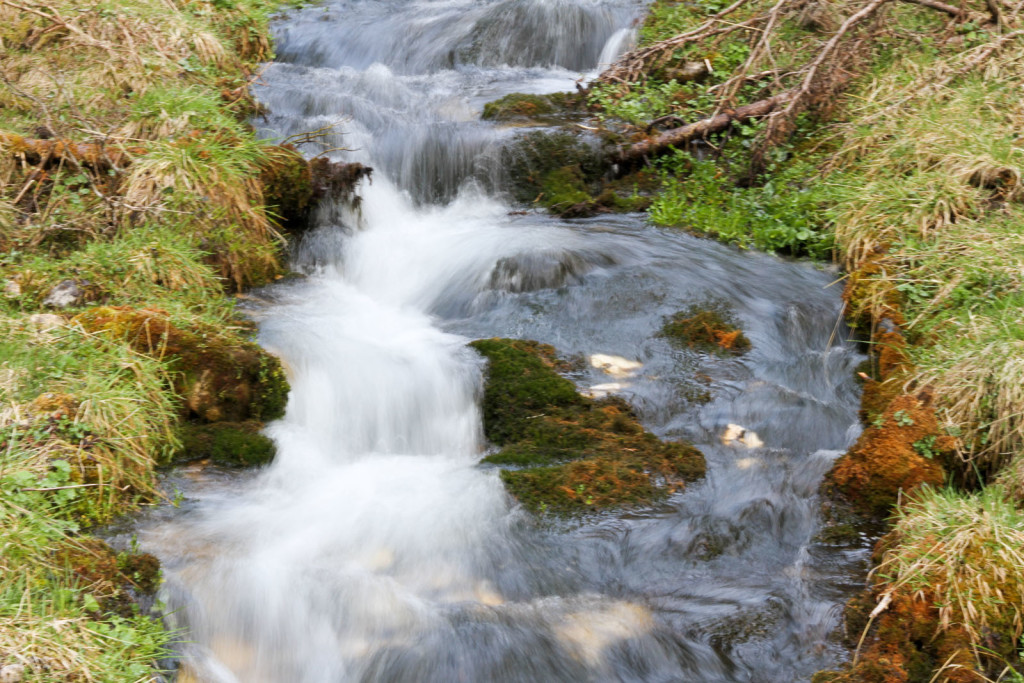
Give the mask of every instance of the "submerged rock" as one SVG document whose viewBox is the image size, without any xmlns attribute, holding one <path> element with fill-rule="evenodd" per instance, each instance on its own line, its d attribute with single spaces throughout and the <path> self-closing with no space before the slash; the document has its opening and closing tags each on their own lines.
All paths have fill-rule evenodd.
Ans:
<svg viewBox="0 0 1024 683">
<path fill-rule="evenodd" d="M 713 303 L 697 304 L 675 314 L 665 322 L 660 334 L 676 345 L 714 353 L 743 354 L 751 348 L 751 342 L 737 325 L 730 311 L 722 304 Z"/>
<path fill-rule="evenodd" d="M 483 401 L 484 436 L 501 450 L 484 458 L 484 462 L 506 466 L 501 475 L 507 489 L 530 510 L 569 513 L 605 507 L 648 504 L 703 476 L 705 469 L 704 456 L 689 443 L 663 442 L 644 430 L 626 401 L 613 396 L 595 400 L 582 395 L 571 381 L 558 374 L 569 366 L 557 358 L 552 347 L 531 341 L 487 338 L 470 344 L 489 361 Z"/>
</svg>

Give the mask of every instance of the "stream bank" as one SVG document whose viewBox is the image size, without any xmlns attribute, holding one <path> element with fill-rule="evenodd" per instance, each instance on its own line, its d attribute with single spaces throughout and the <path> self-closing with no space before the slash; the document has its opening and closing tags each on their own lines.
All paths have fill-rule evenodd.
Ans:
<svg viewBox="0 0 1024 683">
<path fill-rule="evenodd" d="M 156 467 L 195 457 L 249 461 L 266 457 L 274 448 L 260 430 L 283 413 L 288 387 L 280 364 L 253 341 L 254 326 L 236 311 L 232 294 L 282 276 L 283 246 L 271 184 L 257 180 L 260 170 L 279 170 L 284 150 L 257 142 L 247 120 L 258 111 L 246 88 L 258 65 L 271 57 L 267 5 L 259 2 L 50 2 L 0 2 L 0 330 L 0 537 L 0 678 L 6 681 L 81 680 L 126 681 L 154 680 L 154 665 L 171 639 L 154 607 L 160 579 L 156 558 L 128 540 L 114 548 L 92 534 L 115 519 L 165 499 L 157 486 Z M 299 157 L 298 172 L 310 173 Z"/>
<path fill-rule="evenodd" d="M 1022 353 L 1019 330 L 1020 267 L 1024 253 L 1020 144 L 1013 131 L 1020 125 L 1021 5 L 1001 2 L 950 7 L 926 3 L 745 2 L 732 4 L 655 2 L 642 29 L 639 47 L 603 73 L 587 102 L 601 109 L 615 132 L 646 153 L 663 172 L 663 189 L 649 209 L 652 219 L 739 244 L 799 253 L 828 248 L 847 271 L 844 296 L 847 318 L 871 351 L 871 362 L 862 368 L 864 433 L 827 476 L 830 513 L 838 531 L 852 515 L 886 521 L 892 530 L 877 544 L 869 590 L 849 604 L 846 629 L 856 665 L 841 672 L 821 673 L 815 680 L 857 681 L 1016 680 L 1021 676 L 1021 629 L 1018 619 L 1024 576 L 1019 564 L 1024 541 L 1019 531 L 1022 434 L 1017 390 Z M 966 510 L 985 510 L 985 523 Z"/>
</svg>

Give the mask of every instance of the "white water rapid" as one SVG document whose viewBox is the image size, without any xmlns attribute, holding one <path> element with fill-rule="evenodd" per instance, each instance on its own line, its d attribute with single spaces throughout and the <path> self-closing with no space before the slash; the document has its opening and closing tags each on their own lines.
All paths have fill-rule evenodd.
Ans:
<svg viewBox="0 0 1024 683">
<path fill-rule="evenodd" d="M 733 249 L 645 224 L 641 215 L 569 221 L 512 210 L 500 191 L 499 149 L 518 131 L 479 121 L 481 105 L 506 93 L 565 90 L 628 44 L 644 3 L 627 0 L 330 0 L 283 16 L 276 24 L 279 61 L 266 67 L 255 90 L 269 112 L 257 125 L 276 137 L 338 124 L 325 143 L 335 159 L 363 161 L 377 170 L 357 212 L 330 201 L 319 209 L 316 226 L 296 248 L 294 267 L 306 277 L 271 287 L 253 313 L 260 322 L 260 342 L 284 359 L 292 382 L 286 418 L 267 427 L 279 450 L 273 465 L 252 473 L 191 466 L 168 476 L 186 501 L 157 510 L 138 530 L 141 544 L 164 562 L 168 624 L 184 630 L 174 662 L 177 680 L 216 683 L 711 681 L 797 681 L 835 662 L 840 650 L 828 637 L 837 625 L 838 607 L 862 575 L 864 549 L 818 543 L 817 483 L 837 453 L 857 435 L 856 351 L 846 343 L 829 277 L 811 266 Z M 708 477 L 658 506 L 570 522 L 532 518 L 507 497 L 494 469 L 481 467 L 482 439 L 478 403 L 484 365 L 466 341 L 490 335 L 534 339 L 555 345 L 563 356 L 609 354 L 643 362 L 642 370 L 619 389 L 656 435 L 693 440 L 708 457 Z M 730 302 L 755 346 L 744 358 L 715 358 L 671 347 L 657 333 L 665 316 L 710 295 Z M 730 422 L 756 430 L 765 445 L 750 449 L 718 439 Z M 582 387 L 611 381 L 598 367 L 575 375 Z"/>
</svg>

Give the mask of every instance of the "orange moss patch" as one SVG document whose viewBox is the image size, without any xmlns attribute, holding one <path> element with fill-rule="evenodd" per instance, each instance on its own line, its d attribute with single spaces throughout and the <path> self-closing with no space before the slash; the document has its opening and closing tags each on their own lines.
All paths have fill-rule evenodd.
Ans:
<svg viewBox="0 0 1024 683">
<path fill-rule="evenodd" d="M 187 415 L 211 422 L 224 420 L 238 422 L 251 418 L 263 420 L 275 419 L 283 413 L 287 392 L 287 385 L 279 361 L 254 343 L 220 336 L 211 331 L 195 332 L 183 330 L 174 326 L 165 312 L 154 309 L 137 309 L 104 306 L 89 309 L 71 320 L 88 332 L 105 334 L 123 340 L 140 353 L 170 360 L 177 371 L 173 379 L 174 388 L 182 399 Z"/>
<path fill-rule="evenodd" d="M 750 341 L 736 325 L 729 314 L 713 306 L 694 306 L 673 316 L 663 326 L 661 334 L 677 345 L 709 351 L 723 351 L 737 355 L 744 353 L 752 347 Z"/>
<path fill-rule="evenodd" d="M 78 414 L 79 402 L 73 395 L 63 393 L 52 393 L 48 392 L 38 396 L 29 403 L 28 410 L 33 414 L 54 419 L 72 419 Z"/>
<path fill-rule="evenodd" d="M 940 435 L 933 409 L 918 397 L 906 394 L 893 399 L 874 424 L 868 426 L 850 451 L 840 457 L 827 476 L 826 485 L 842 493 L 861 512 L 874 516 L 885 516 L 902 492 L 908 492 L 924 484 L 941 485 L 945 477 L 943 467 L 934 459 L 923 456 L 920 450 L 936 451 Z"/>
<path fill-rule="evenodd" d="M 9 154 L 23 158 L 27 163 L 45 166 L 63 163 L 72 166 L 80 165 L 100 170 L 125 166 L 131 162 L 133 156 L 144 154 L 146 150 L 140 147 L 126 147 L 93 143 L 77 143 L 69 140 L 51 139 L 32 139 L 11 133 L 0 131 L 0 148 Z"/>
<path fill-rule="evenodd" d="M 933 680 L 934 672 L 945 666 L 940 680 L 952 683 L 977 683 L 988 680 L 977 671 L 968 636 L 960 627 L 940 631 L 939 614 L 932 595 L 912 595 L 906 592 L 895 593 L 886 609 L 871 620 L 870 613 L 877 607 L 879 595 L 869 589 L 851 599 L 846 608 L 846 639 L 849 646 L 855 648 L 860 645 L 855 664 L 844 671 L 819 672 L 812 679 L 812 683 L 924 683 Z"/>
<path fill-rule="evenodd" d="M 883 331 L 875 335 L 873 339 L 879 378 L 883 381 L 898 379 L 912 370 L 912 366 L 907 351 L 907 342 L 903 335 L 895 329 Z"/>
</svg>

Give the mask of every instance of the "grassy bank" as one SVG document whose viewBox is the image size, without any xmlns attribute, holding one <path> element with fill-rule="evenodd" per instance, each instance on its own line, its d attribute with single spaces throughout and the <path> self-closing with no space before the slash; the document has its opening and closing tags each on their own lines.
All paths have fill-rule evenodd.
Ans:
<svg viewBox="0 0 1024 683">
<path fill-rule="evenodd" d="M 127 549 L 117 552 L 88 534 L 90 529 L 156 500 L 154 468 L 177 459 L 210 455 L 199 445 L 227 441 L 247 458 L 267 458 L 268 442 L 257 434 L 259 424 L 282 413 L 287 387 L 279 364 L 252 342 L 252 326 L 236 314 L 230 293 L 270 281 L 280 273 L 281 239 L 263 180 L 295 161 L 288 151 L 258 143 L 245 121 L 256 111 L 245 86 L 258 63 L 269 58 L 268 13 L 278 4 L 248 0 L 4 1 L 0 1 L 0 386 L 0 669 L 5 681 L 136 681 L 153 679 L 152 663 L 170 638 L 139 606 L 149 604 L 160 579 L 155 559 Z"/>
<path fill-rule="evenodd" d="M 623 145 L 648 144 L 646 160 L 660 171 L 662 186 L 650 209 L 651 219 L 737 244 L 799 255 L 830 256 L 846 267 L 847 318 L 872 351 L 871 368 L 864 368 L 863 436 L 830 473 L 826 487 L 836 504 L 891 521 L 892 531 L 880 541 L 869 589 L 846 612 L 853 665 L 815 679 L 842 681 L 1021 680 L 1022 507 L 1024 444 L 1022 281 L 1024 273 L 1024 107 L 1024 23 L 1020 4 L 1004 2 L 928 6 L 906 2 L 743 2 L 735 4 L 658 0 L 641 29 L 641 46 L 608 71 L 589 97 Z M 695 121 L 709 121 L 726 111 L 733 119 L 707 136 L 695 135 L 670 146 L 655 144 Z M 766 115 L 742 116 L 752 103 L 772 103 Z"/>
</svg>

